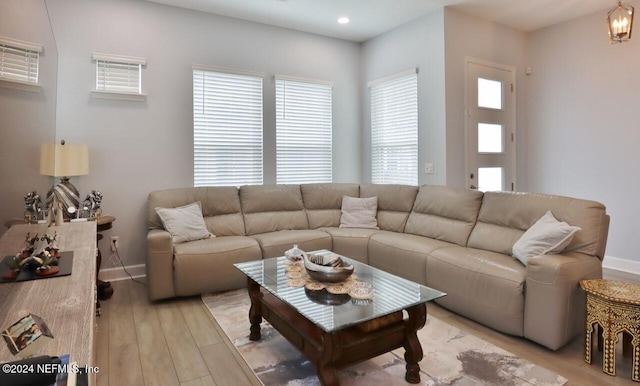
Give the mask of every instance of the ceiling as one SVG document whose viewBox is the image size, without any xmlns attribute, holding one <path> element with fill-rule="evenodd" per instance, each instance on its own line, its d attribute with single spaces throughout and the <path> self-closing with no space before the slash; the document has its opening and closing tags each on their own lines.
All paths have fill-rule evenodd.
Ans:
<svg viewBox="0 0 640 386">
<path fill-rule="evenodd" d="M 615 0 L 146 0 L 158 3 L 216 14 L 358 42 L 365 41 L 443 6 L 447 6 L 472 15 L 527 32 L 599 11 L 603 11 L 603 21 L 607 10 L 616 6 Z M 342 25 L 337 23 L 337 17 L 348 16 L 351 20 L 350 24 Z"/>
</svg>

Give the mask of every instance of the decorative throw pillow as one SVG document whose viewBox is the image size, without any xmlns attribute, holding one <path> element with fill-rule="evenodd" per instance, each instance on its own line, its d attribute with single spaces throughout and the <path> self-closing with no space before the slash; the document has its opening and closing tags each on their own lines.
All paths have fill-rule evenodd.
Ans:
<svg viewBox="0 0 640 386">
<path fill-rule="evenodd" d="M 567 224 L 566 222 L 559 222 L 549 210 L 546 214 L 530 227 L 513 246 L 512 251 L 513 256 L 526 265 L 531 257 L 543 255 L 549 253 L 558 253 L 564 250 L 569 244 L 577 231 L 581 230 L 581 228 Z"/>
<path fill-rule="evenodd" d="M 364 198 L 358 198 L 343 196 L 342 203 L 340 228 L 361 228 L 378 229 L 376 217 L 378 198 L 376 197 Z"/>
<path fill-rule="evenodd" d="M 201 202 L 199 201 L 185 206 L 174 208 L 163 208 L 157 207 L 155 209 L 165 228 L 172 236 L 174 244 L 214 237 L 207 229 L 202 213 Z"/>
</svg>

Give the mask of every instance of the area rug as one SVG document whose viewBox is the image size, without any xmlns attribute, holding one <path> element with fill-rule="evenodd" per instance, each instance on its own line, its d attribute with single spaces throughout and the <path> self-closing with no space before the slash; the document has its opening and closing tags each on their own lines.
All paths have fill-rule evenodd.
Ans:
<svg viewBox="0 0 640 386">
<path fill-rule="evenodd" d="M 429 315 L 425 327 L 417 333 L 425 354 L 420 364 L 422 385 L 563 385 L 567 379 L 504 350 Z M 224 293 L 203 295 L 202 299 L 208 309 L 252 369 L 265 385 L 312 386 L 320 384 L 316 374 L 316 368 L 270 325 L 264 320 L 261 326 L 262 339 L 254 343 L 248 339 L 250 324 L 247 317 L 250 303 L 246 290 L 237 290 Z M 341 385 L 407 385 L 404 379 L 405 372 L 404 349 L 398 349 L 391 352 L 343 369 L 338 372 Z"/>
</svg>

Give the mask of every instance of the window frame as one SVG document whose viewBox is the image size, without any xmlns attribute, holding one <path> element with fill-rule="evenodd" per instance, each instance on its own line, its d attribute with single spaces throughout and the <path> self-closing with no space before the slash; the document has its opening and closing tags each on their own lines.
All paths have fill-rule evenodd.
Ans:
<svg viewBox="0 0 640 386">
<path fill-rule="evenodd" d="M 233 70 L 215 67 L 198 65 L 192 66 L 193 116 L 193 164 L 194 168 L 193 176 L 194 186 L 230 186 L 253 185 L 262 185 L 264 182 L 264 98 L 263 94 L 264 90 L 264 74 L 255 72 Z M 204 114 L 205 105 L 202 105 L 203 117 L 196 116 L 198 106 L 196 106 L 198 96 L 196 92 L 196 72 L 217 74 L 221 77 L 231 77 L 244 78 L 247 80 L 252 77 L 254 81 L 260 80 L 259 92 L 255 93 L 254 97 L 259 98 L 259 102 L 253 101 L 255 103 L 250 106 L 245 105 L 249 110 L 258 109 L 260 113 L 255 113 L 253 117 L 248 119 L 251 122 L 260 122 L 253 129 L 257 135 L 253 139 L 253 143 L 259 143 L 259 153 L 254 154 L 248 158 L 259 159 L 259 181 L 255 180 L 248 180 L 240 183 L 236 181 L 232 182 L 229 180 L 218 183 L 205 182 L 204 177 L 198 182 L 198 172 L 196 163 L 198 154 L 196 147 L 197 135 L 196 131 L 199 119 L 205 119 Z M 204 89 L 206 80 L 203 78 L 203 84 L 202 103 L 205 103 L 205 93 Z M 246 98 L 235 99 L 240 102 L 250 103 Z M 229 162 L 231 170 L 233 170 L 233 162 Z M 224 96 L 218 101 L 227 100 Z M 241 154 L 236 151 L 234 154 Z M 215 178 L 209 178 L 210 181 Z"/>
<path fill-rule="evenodd" d="M 381 184 L 399 184 L 418 185 L 419 170 L 418 165 L 419 152 L 418 145 L 418 71 L 416 67 L 408 70 L 369 82 L 370 111 L 371 175 L 371 182 Z M 383 157 L 387 153 L 386 160 L 390 163 L 407 163 L 409 168 L 385 167 Z M 405 100 L 398 97 L 398 92 L 403 87 L 411 86 L 410 95 L 404 95 Z M 388 111 L 381 111 L 384 107 Z M 391 139 L 385 137 L 392 135 Z M 397 119 L 402 115 L 402 120 Z M 382 99 L 387 100 L 378 103 Z"/>
<path fill-rule="evenodd" d="M 41 92 L 41 86 L 39 82 L 40 56 L 43 52 L 43 46 L 39 44 L 20 40 L 4 36 L 0 36 L 0 87 L 10 88 L 24 91 Z M 16 71 L 5 71 L 6 66 L 4 64 L 5 60 L 4 57 L 9 55 L 13 56 L 13 60 L 19 59 L 23 59 L 29 62 L 26 66 L 19 66 L 18 70 L 24 70 L 27 74 L 23 80 L 15 76 L 3 76 L 2 74 L 7 73 L 12 74 Z M 35 66 L 30 63 L 34 58 L 35 55 Z M 14 70 L 16 70 L 16 66 L 12 66 Z M 28 79 L 36 78 L 32 81 Z M 35 67 L 35 76 L 33 69 Z M 6 51 L 14 51 L 11 53 Z"/>
<path fill-rule="evenodd" d="M 333 182 L 333 82 L 321 80 L 277 75 L 274 77 L 275 89 L 276 123 L 276 184 L 329 183 Z M 287 120 L 287 109 L 292 111 L 291 118 Z M 289 86 L 289 94 L 286 93 Z"/>
<path fill-rule="evenodd" d="M 96 74 L 95 89 L 91 91 L 91 95 L 95 98 L 106 99 L 114 99 L 136 101 L 145 101 L 147 96 L 142 90 L 142 74 L 143 66 L 147 65 L 146 58 L 119 55 L 100 53 L 93 53 L 92 60 L 96 62 Z M 102 63 L 112 63 L 123 66 L 137 67 L 138 83 L 138 92 L 134 92 L 123 90 L 119 90 L 115 88 L 109 88 L 105 85 L 101 86 L 106 88 L 100 88 L 101 68 L 104 73 L 104 67 L 99 66 Z"/>
</svg>

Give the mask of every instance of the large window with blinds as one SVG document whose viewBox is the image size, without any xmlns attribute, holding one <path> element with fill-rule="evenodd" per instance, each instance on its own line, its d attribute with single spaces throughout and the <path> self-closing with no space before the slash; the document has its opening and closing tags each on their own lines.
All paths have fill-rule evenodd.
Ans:
<svg viewBox="0 0 640 386">
<path fill-rule="evenodd" d="M 277 184 L 291 184 L 332 182 L 332 84 L 328 82 L 316 81 L 302 81 L 276 76 L 276 147 L 277 157 L 276 174 Z"/>
<path fill-rule="evenodd" d="M 231 73 L 193 67 L 193 78 L 194 158 L 194 186 L 233 186 L 263 184 L 263 110 L 262 93 L 263 81 L 262 77 L 249 74 Z"/>
<path fill-rule="evenodd" d="M 34 84 L 38 84 L 39 56 L 42 51 L 42 46 L 32 43 L 26 42 L 4 37 L 0 37 L 0 79 L 23 83 Z"/>
<path fill-rule="evenodd" d="M 417 185 L 418 181 L 418 113 L 417 90 L 417 73 L 415 69 L 369 83 L 371 102 L 371 174 L 373 183 L 386 184 L 402 184 Z"/>
</svg>

